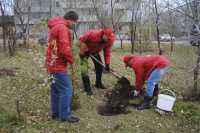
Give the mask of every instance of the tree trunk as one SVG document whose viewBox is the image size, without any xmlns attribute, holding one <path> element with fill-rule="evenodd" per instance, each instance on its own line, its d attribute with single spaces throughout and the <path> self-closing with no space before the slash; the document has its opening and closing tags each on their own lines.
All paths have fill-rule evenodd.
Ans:
<svg viewBox="0 0 200 133">
<path fill-rule="evenodd" d="M 123 39 L 120 39 L 121 50 L 122 48 L 123 50 Z"/>
<path fill-rule="evenodd" d="M 3 49 L 5 53 L 6 51 L 6 30 L 5 26 L 2 26 L 3 34 Z"/>
<path fill-rule="evenodd" d="M 6 28 L 8 28 L 7 32 L 8 46 L 9 54 L 10 56 L 14 56 L 15 50 L 15 42 L 16 44 L 15 35 L 15 28 L 13 26 L 9 26 Z"/>
<path fill-rule="evenodd" d="M 132 45 L 131 50 L 132 55 L 133 54 L 135 50 L 135 43 L 136 29 L 137 27 L 135 23 L 134 26 L 134 30 L 132 25 L 131 30 L 132 28 L 131 35 L 131 47 Z"/>
<path fill-rule="evenodd" d="M 197 64 L 194 70 L 194 88 L 193 95 L 199 94 L 198 93 L 198 75 L 199 73 L 198 72 L 200 67 L 199 63 L 200 65 L 200 47 L 198 47 L 198 51 Z"/>
<path fill-rule="evenodd" d="M 142 49 L 142 35 L 141 30 L 140 28 L 139 35 L 139 52 L 141 56 L 143 50 Z"/>
<path fill-rule="evenodd" d="M 29 41 L 30 27 L 30 17 L 31 7 L 29 5 L 28 10 L 28 18 L 26 28 L 26 36 L 25 34 L 26 38 L 26 48 L 29 48 Z"/>
<path fill-rule="evenodd" d="M 154 3 L 156 15 L 156 25 L 157 39 L 158 44 L 159 54 L 161 52 L 160 41 L 160 36 L 159 38 L 160 34 L 159 27 L 158 22 L 159 24 L 158 20 L 159 22 L 159 17 L 157 4 L 157 0 L 155 0 Z"/>
<path fill-rule="evenodd" d="M 26 35 L 23 35 L 23 46 L 26 47 L 26 43 L 27 39 L 26 41 Z"/>
<path fill-rule="evenodd" d="M 174 41 L 172 37 L 173 37 L 173 34 L 170 34 L 170 38 L 171 48 L 170 49 L 172 53 L 174 49 Z"/>
</svg>

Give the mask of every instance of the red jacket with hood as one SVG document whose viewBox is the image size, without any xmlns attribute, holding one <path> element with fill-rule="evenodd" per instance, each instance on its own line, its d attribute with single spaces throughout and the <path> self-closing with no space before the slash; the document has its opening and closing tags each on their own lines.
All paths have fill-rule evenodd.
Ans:
<svg viewBox="0 0 200 133">
<path fill-rule="evenodd" d="M 68 20 L 66 20 L 62 17 L 57 17 L 50 19 L 48 22 L 48 29 L 49 27 L 48 36 L 48 47 L 46 51 L 46 66 L 49 73 L 54 72 L 65 72 L 67 68 L 67 65 L 68 63 L 73 64 L 74 61 L 71 49 L 72 47 L 72 43 L 71 32 L 69 28 L 72 24 L 72 22 Z"/>
<path fill-rule="evenodd" d="M 164 56 L 158 55 L 148 55 L 142 56 L 132 55 L 128 55 L 123 58 L 124 63 L 128 64 L 128 66 L 132 68 L 134 70 L 136 78 L 135 83 L 136 89 L 140 92 L 145 82 L 149 77 L 152 71 L 154 71 L 156 69 L 168 67 L 170 65 L 170 61 Z"/>
<path fill-rule="evenodd" d="M 85 33 L 84 35 L 80 36 L 79 40 L 87 45 L 87 47 L 84 51 L 84 53 L 89 54 L 94 54 L 99 53 L 103 48 L 104 52 L 104 56 L 105 64 L 110 64 L 111 52 L 111 48 L 113 44 L 115 37 L 115 36 L 111 28 L 106 28 L 104 29 L 99 29 L 91 30 Z M 104 44 L 101 44 L 101 39 L 103 35 L 106 35 L 108 39 L 108 42 Z"/>
</svg>

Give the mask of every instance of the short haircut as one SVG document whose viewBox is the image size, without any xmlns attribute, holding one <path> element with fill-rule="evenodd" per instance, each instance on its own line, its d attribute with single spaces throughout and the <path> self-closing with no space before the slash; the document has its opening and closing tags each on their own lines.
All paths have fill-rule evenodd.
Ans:
<svg viewBox="0 0 200 133">
<path fill-rule="evenodd" d="M 68 11 L 66 14 L 65 12 L 64 19 L 69 20 L 77 21 L 78 19 L 78 14 L 74 11 Z"/>
</svg>

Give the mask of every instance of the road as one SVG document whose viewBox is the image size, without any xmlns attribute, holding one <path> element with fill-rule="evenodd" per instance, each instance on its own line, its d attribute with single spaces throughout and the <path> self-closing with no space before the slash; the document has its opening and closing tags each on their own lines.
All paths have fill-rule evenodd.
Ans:
<svg viewBox="0 0 200 133">
<path fill-rule="evenodd" d="M 175 45 L 180 45 L 191 46 L 188 41 L 175 41 Z M 116 40 L 114 43 L 114 47 L 116 48 L 120 48 L 120 43 L 121 45 L 120 40 Z M 123 43 L 123 45 L 126 45 L 131 43 L 130 40 L 124 40 Z M 170 42 L 160 42 L 163 44 L 170 44 Z M 157 41 L 153 41 L 153 43 L 157 43 Z"/>
</svg>

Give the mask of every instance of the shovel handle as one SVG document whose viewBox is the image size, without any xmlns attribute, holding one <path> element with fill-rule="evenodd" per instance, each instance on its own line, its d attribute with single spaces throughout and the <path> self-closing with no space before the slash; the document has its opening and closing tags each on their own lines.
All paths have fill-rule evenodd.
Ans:
<svg viewBox="0 0 200 133">
<path fill-rule="evenodd" d="M 115 77 L 118 79 L 120 79 L 122 77 L 120 76 L 112 69 L 111 69 L 110 73 Z M 94 57 L 93 55 L 90 55 L 91 59 L 92 58 L 98 63 L 105 68 L 105 65 Z"/>
</svg>

